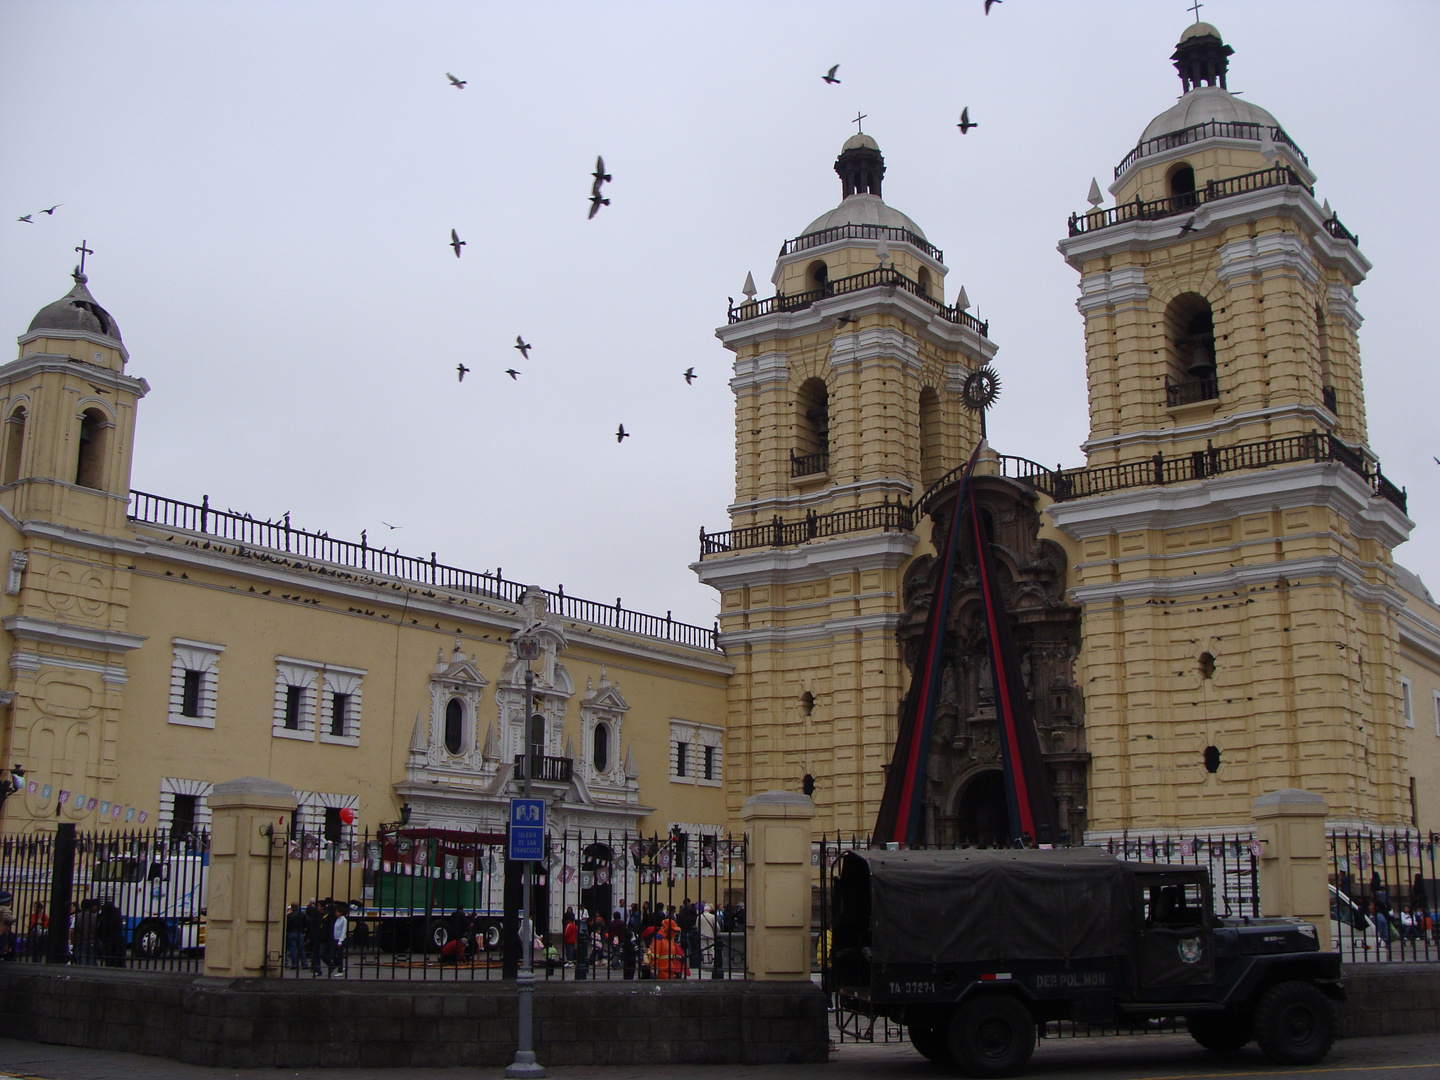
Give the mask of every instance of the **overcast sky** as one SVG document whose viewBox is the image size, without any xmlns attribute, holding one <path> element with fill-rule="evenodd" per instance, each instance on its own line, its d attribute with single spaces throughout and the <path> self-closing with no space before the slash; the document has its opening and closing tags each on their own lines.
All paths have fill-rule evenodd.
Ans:
<svg viewBox="0 0 1440 1080">
<path fill-rule="evenodd" d="M 0 5 L 0 333 L 20 335 L 38 308 L 66 293 L 76 244 L 90 242 L 90 289 L 117 320 L 131 354 L 128 370 L 153 387 L 139 412 L 133 487 L 271 517 L 290 510 L 295 524 L 485 571 L 709 625 L 718 606 L 691 573 L 699 528 L 726 529 L 735 485 L 730 357 L 713 335 L 750 270 L 766 296 L 778 246 L 840 200 L 832 163 L 858 109 L 886 156 L 885 196 L 946 252 L 949 298 L 963 285 L 998 346 L 1004 389 L 989 426 L 998 451 L 1075 467 L 1088 424 L 1077 278 L 1054 249 L 1095 176 L 1104 187 L 1147 123 L 1180 94 L 1169 55 L 1190 17 L 1182 1 L 1004 0 L 985 18 L 981 2 L 711 4 L 6 2 Z M 1376 267 L 1358 293 L 1372 447 L 1395 483 L 1407 486 L 1417 535 L 1396 556 L 1440 587 L 1440 438 L 1435 437 L 1436 60 L 1440 4 L 1208 0 L 1201 12 L 1234 48 L 1229 86 L 1272 112 L 1309 157 L 1327 197 Z M 613 175 L 612 205 L 587 222 L 589 173 L 599 152 Z M 980 126 L 962 138 L 954 125 L 964 105 Z M 458 262 L 446 244 L 453 226 L 468 243 Z M 518 332 L 535 345 L 528 362 L 510 347 Z M 14 221 L 58 202 L 54 216 Z M 819 77 L 838 62 L 839 86 Z"/>
</svg>

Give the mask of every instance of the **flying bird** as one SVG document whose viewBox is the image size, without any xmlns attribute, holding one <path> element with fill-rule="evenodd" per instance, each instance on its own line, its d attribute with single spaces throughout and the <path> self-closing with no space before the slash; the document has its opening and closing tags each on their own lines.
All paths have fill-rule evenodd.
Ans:
<svg viewBox="0 0 1440 1080">
<path fill-rule="evenodd" d="M 617 443 L 622 443 L 624 438 L 630 437 L 630 433 L 626 432 L 622 422 L 618 427 L 616 435 Z"/>
<path fill-rule="evenodd" d="M 597 191 L 591 197 L 591 208 L 588 215 L 588 219 L 593 219 L 596 215 L 602 205 L 606 206 L 610 205 L 610 199 L 601 197 Z"/>
<path fill-rule="evenodd" d="M 984 0 L 984 14 L 988 16 L 992 7 L 994 4 L 1003 2 L 1003 0 Z"/>
<path fill-rule="evenodd" d="M 462 363 L 457 364 L 458 381 L 463 382 L 465 375 L 471 370 Z"/>
<path fill-rule="evenodd" d="M 1178 235 L 1183 235 L 1189 232 L 1195 231 L 1195 216 L 1192 215 L 1187 221 L 1183 223 L 1182 227 Z"/>
<path fill-rule="evenodd" d="M 822 79 L 829 84 L 839 84 L 841 81 L 835 75 L 839 65 L 837 64 L 831 67 Z"/>
<path fill-rule="evenodd" d="M 512 347 L 521 352 L 527 361 L 528 359 L 528 352 L 534 345 L 523 342 L 523 335 L 517 335 L 516 340 L 516 344 Z"/>
<path fill-rule="evenodd" d="M 60 206 L 65 204 L 55 204 L 50 208 L 42 210 L 41 212 L 48 215 L 53 216 L 54 211 Z"/>
<path fill-rule="evenodd" d="M 393 531 L 404 527 L 394 525 L 382 520 L 382 524 L 386 526 Z"/>
<path fill-rule="evenodd" d="M 505 369 L 505 373 L 509 375 L 512 379 L 518 381 L 518 375 L 521 373 L 514 369 Z"/>
<path fill-rule="evenodd" d="M 606 173 L 602 156 L 597 155 L 596 168 L 592 175 L 594 179 L 592 186 L 592 195 L 598 194 L 602 183 L 610 182 L 612 179 L 611 175 Z"/>
<path fill-rule="evenodd" d="M 456 89 L 464 89 L 467 84 L 467 80 L 458 79 L 455 75 L 447 72 L 446 74 L 449 81 Z"/>
<path fill-rule="evenodd" d="M 694 368 L 690 367 L 685 371 L 683 376 L 688 385 L 693 384 L 693 380 L 697 377 Z"/>
<path fill-rule="evenodd" d="M 978 123 L 970 121 L 968 114 L 968 105 L 962 109 L 960 120 L 957 125 L 960 129 L 963 135 L 968 133 L 971 128 L 978 127 Z"/>
<path fill-rule="evenodd" d="M 455 255 L 457 259 L 461 257 L 461 249 L 468 242 L 460 240 L 455 229 L 452 228 L 450 246 L 454 249 Z"/>
<path fill-rule="evenodd" d="M 28 214 L 18 218 L 17 220 L 21 222 L 29 223 L 33 223 L 32 215 Z"/>
</svg>

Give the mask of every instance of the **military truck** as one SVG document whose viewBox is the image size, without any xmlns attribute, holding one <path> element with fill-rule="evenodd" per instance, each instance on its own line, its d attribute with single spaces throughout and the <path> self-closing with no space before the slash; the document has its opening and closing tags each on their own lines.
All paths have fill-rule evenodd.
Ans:
<svg viewBox="0 0 1440 1080">
<path fill-rule="evenodd" d="M 834 883 L 831 959 L 827 976 L 842 1008 L 906 1024 L 915 1049 L 931 1060 L 976 1077 L 1013 1076 L 1026 1066 L 1036 1045 L 1037 1025 L 1060 1019 L 1103 1026 L 1179 1017 L 1199 1044 L 1214 1051 L 1237 1050 L 1254 1039 L 1271 1061 L 1304 1065 L 1324 1058 L 1335 1038 L 1334 1002 L 1345 1000 L 1338 953 L 1320 953 L 1313 925 L 1285 917 L 1224 919 L 1213 915 L 1210 874 L 1204 867 L 1124 862 L 1094 848 L 1054 850 L 854 851 L 843 854 Z"/>
</svg>

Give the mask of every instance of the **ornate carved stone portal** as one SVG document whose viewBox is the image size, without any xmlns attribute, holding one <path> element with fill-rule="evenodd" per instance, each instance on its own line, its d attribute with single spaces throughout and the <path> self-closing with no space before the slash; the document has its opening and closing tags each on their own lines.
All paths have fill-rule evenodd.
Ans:
<svg viewBox="0 0 1440 1080">
<path fill-rule="evenodd" d="M 1080 610 L 1065 600 L 1067 559 L 1059 543 L 1039 537 L 1040 520 L 1035 494 L 1026 486 L 1000 477 L 975 476 L 974 483 L 984 529 L 992 537 L 999 584 L 1053 790 L 1064 840 L 1082 837 L 1085 826 L 1086 778 L 1089 756 L 1085 748 L 1082 693 L 1074 680 L 1074 662 L 1080 646 Z M 992 676 L 973 545 L 962 539 L 943 646 L 943 684 L 933 723 L 925 797 L 925 841 L 932 843 L 1004 844 L 1007 833 L 1006 809 Z M 897 633 L 912 679 L 939 572 L 939 561 L 928 554 L 911 562 L 904 581 L 905 612 Z M 936 501 L 931 511 L 937 550 L 946 543 L 958 485 Z"/>
</svg>

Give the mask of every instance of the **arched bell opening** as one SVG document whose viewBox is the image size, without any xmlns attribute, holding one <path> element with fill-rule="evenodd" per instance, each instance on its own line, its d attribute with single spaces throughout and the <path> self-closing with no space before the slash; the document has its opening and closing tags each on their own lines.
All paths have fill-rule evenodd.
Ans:
<svg viewBox="0 0 1440 1080">
<path fill-rule="evenodd" d="M 7 485 L 17 482 L 21 475 L 21 463 L 24 445 L 27 411 L 23 405 L 17 405 L 6 419 L 5 454 L 3 469 L 3 483 Z"/>
<path fill-rule="evenodd" d="M 1166 309 L 1164 321 L 1167 367 L 1165 375 L 1168 408 L 1218 398 L 1216 342 L 1212 309 L 1208 300 L 1196 293 L 1184 293 L 1172 300 Z"/>
<path fill-rule="evenodd" d="M 98 490 L 105 490 L 105 467 L 110 431 L 115 425 L 99 408 L 89 408 L 80 415 L 79 445 L 74 483 L 78 486 Z"/>
</svg>

